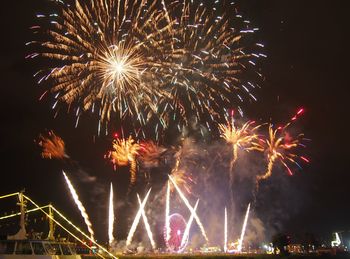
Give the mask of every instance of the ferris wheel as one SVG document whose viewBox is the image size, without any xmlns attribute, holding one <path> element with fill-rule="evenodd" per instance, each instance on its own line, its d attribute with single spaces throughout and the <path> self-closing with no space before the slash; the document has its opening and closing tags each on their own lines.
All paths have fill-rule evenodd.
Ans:
<svg viewBox="0 0 350 259">
<path fill-rule="evenodd" d="M 167 248 L 172 252 L 174 252 L 179 253 L 183 251 L 187 245 L 188 241 L 188 234 L 184 243 L 182 244 L 181 245 L 186 226 L 186 222 L 182 215 L 178 214 L 179 213 L 175 213 L 169 216 L 169 227 L 170 229 L 169 238 L 167 241 L 167 231 L 165 226 L 164 231 L 164 237 Z"/>
</svg>

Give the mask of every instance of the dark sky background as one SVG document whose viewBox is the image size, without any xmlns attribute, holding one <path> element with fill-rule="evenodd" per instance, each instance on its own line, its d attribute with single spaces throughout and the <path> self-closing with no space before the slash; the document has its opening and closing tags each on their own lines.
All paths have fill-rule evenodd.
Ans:
<svg viewBox="0 0 350 259">
<path fill-rule="evenodd" d="M 307 154 L 312 162 L 293 177 L 288 179 L 291 190 L 279 190 L 272 195 L 273 199 L 282 199 L 284 191 L 301 192 L 296 201 L 290 203 L 291 216 L 284 221 L 282 230 L 292 232 L 309 231 L 325 236 L 334 231 L 350 231 L 350 210 L 348 204 L 350 175 L 347 164 L 349 158 L 347 126 L 349 109 L 347 104 L 348 66 L 346 55 L 348 51 L 347 30 L 347 15 L 344 1 L 329 1 L 243 0 L 238 2 L 240 12 L 261 29 L 258 36 L 265 45 L 265 53 L 269 56 L 261 67 L 266 79 L 258 98 L 258 103 L 247 107 L 247 112 L 250 116 L 267 121 L 287 121 L 299 107 L 305 107 L 306 113 L 300 120 L 300 124 L 307 137 L 313 140 L 308 145 Z M 67 197 L 68 193 L 60 169 L 78 166 L 55 161 L 43 160 L 40 156 L 40 150 L 34 142 L 38 135 L 46 129 L 52 129 L 66 141 L 68 152 L 72 157 L 87 174 L 98 178 L 97 189 L 101 189 L 94 198 L 89 191 L 93 183 L 81 182 L 77 187 L 81 196 L 92 215 L 93 222 L 98 221 L 100 227 L 99 236 L 104 235 L 106 209 L 99 210 L 101 206 L 96 204 L 101 197 L 106 198 L 105 194 L 109 181 L 122 180 L 113 173 L 110 165 L 102 158 L 111 138 L 107 137 L 98 138 L 94 141 L 92 133 L 96 127 L 84 122 L 75 130 L 73 116 L 63 114 L 54 119 L 48 101 L 39 102 L 38 97 L 43 93 L 32 77 L 36 65 L 24 59 L 28 51 L 24 44 L 32 38 L 29 27 L 35 24 L 35 14 L 40 12 L 46 5 L 44 0 L 19 0 L 17 1 L 3 1 L 0 11 L 1 27 L 0 67 L 1 107 L 0 111 L 1 125 L 0 129 L 1 165 L 0 195 L 25 189 L 28 195 L 41 204 L 46 204 L 51 201 L 69 216 L 82 224 L 79 214 L 74 205 Z M 123 196 L 124 188 L 116 189 L 116 196 Z M 295 212 L 292 207 L 297 203 L 303 204 Z M 290 201 L 284 200 L 287 205 Z"/>
</svg>

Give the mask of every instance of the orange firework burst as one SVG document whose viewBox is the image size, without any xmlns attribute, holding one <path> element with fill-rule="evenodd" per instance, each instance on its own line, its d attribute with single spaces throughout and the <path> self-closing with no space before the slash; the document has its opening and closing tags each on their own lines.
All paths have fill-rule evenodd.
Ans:
<svg viewBox="0 0 350 259">
<path fill-rule="evenodd" d="M 136 157 L 139 153 L 140 145 L 137 143 L 135 141 L 130 135 L 128 139 L 119 139 L 113 140 L 113 150 L 109 152 L 108 156 L 111 160 L 114 165 L 121 166 L 125 166 L 129 164 L 130 162 L 130 172 L 131 176 L 130 183 L 131 185 L 135 183 L 136 179 L 136 168 L 137 164 L 136 161 Z"/>
<path fill-rule="evenodd" d="M 295 148 L 299 146 L 301 141 L 303 137 L 303 134 L 299 134 L 294 140 L 287 131 L 286 133 L 286 128 L 291 124 L 289 123 L 282 128 L 278 128 L 274 130 L 271 124 L 269 126 L 269 137 L 264 142 L 264 149 L 267 154 L 267 158 L 268 164 L 265 174 L 257 176 L 257 184 L 261 180 L 269 178 L 272 174 L 273 165 L 276 161 L 280 161 L 287 170 L 289 175 L 293 174 L 287 163 L 289 162 L 294 164 L 300 167 L 296 160 L 300 158 L 307 162 L 309 161 L 305 158 L 300 156 L 300 157 L 296 154 L 292 152 Z"/>
<path fill-rule="evenodd" d="M 258 135 L 254 132 L 262 125 L 258 125 L 254 127 L 252 125 L 256 122 L 252 121 L 247 122 L 240 128 L 236 127 L 232 117 L 232 122 L 227 122 L 227 124 L 219 124 L 219 130 L 222 138 L 226 140 L 226 142 L 232 145 L 233 151 L 233 156 L 230 165 L 230 172 L 232 169 L 233 165 L 236 161 L 238 157 L 238 148 L 242 148 L 247 151 L 252 150 L 262 150 L 260 143 L 256 140 L 258 140 Z"/>
<path fill-rule="evenodd" d="M 43 158 L 47 158 L 52 159 L 52 158 L 59 159 L 69 158 L 65 151 L 65 144 L 63 140 L 52 131 L 49 131 L 47 135 L 45 136 L 41 134 L 39 136 L 38 145 L 42 147 L 42 151 L 41 154 Z"/>
</svg>

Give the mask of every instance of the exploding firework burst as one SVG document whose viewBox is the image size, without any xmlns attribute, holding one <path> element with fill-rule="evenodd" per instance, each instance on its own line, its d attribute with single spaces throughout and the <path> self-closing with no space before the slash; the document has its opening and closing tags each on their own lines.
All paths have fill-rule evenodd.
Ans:
<svg viewBox="0 0 350 259">
<path fill-rule="evenodd" d="M 258 140 L 258 136 L 255 131 L 262 125 L 253 126 L 254 121 L 249 121 L 244 124 L 240 128 L 236 126 L 232 117 L 231 123 L 223 124 L 219 124 L 219 130 L 223 139 L 232 146 L 232 153 L 233 151 L 230 167 L 231 170 L 238 157 L 238 148 L 242 148 L 247 151 L 252 150 L 261 150 L 261 146 Z"/>
<path fill-rule="evenodd" d="M 59 14 L 44 15 L 39 13 L 38 18 L 49 20 L 31 28 L 36 32 L 45 31 L 47 41 L 34 41 L 27 43 L 39 45 L 39 51 L 27 56 L 31 58 L 39 56 L 52 60 L 52 68 L 37 72 L 38 82 L 50 81 L 48 90 L 54 94 L 56 100 L 52 108 L 60 109 L 58 103 L 64 103 L 74 108 L 78 123 L 80 115 L 87 110 L 98 111 L 99 123 L 99 131 L 102 123 L 110 121 L 112 112 L 121 120 L 131 117 L 135 127 L 156 123 L 154 127 L 157 139 L 159 129 L 168 127 L 172 119 L 179 129 L 193 118 L 204 123 L 210 128 L 211 121 L 222 120 L 226 105 L 237 106 L 242 115 L 241 103 L 248 99 L 257 100 L 252 91 L 257 87 L 250 74 L 259 75 L 255 69 L 258 59 L 265 56 L 260 50 L 263 45 L 255 42 L 252 36 L 257 29 L 252 27 L 249 22 L 236 12 L 233 5 L 224 1 L 216 1 L 212 6 L 199 1 L 175 1 L 167 3 L 163 0 L 150 1 L 140 0 L 133 1 L 129 0 L 94 0 L 87 2 L 78 0 L 70 5 L 58 0 L 60 10 Z"/>
<path fill-rule="evenodd" d="M 161 68 L 168 80 L 164 82 L 171 91 L 173 99 L 171 103 L 167 102 L 160 105 L 165 110 L 174 110 L 172 118 L 178 121 L 183 120 L 185 125 L 192 122 L 192 118 L 205 124 L 209 129 L 213 121 L 222 121 L 226 112 L 225 107 L 237 107 L 242 116 L 244 112 L 237 103 L 241 103 L 246 99 L 257 100 L 252 91 L 257 86 L 251 81 L 246 80 L 248 73 L 250 79 L 256 78 L 255 66 L 257 61 L 260 57 L 267 57 L 258 50 L 264 45 L 257 44 L 251 36 L 258 29 L 251 26 L 249 21 L 244 19 L 237 13 L 233 4 L 226 1 L 216 1 L 210 4 L 204 1 L 175 1 L 167 5 L 162 1 L 166 17 L 170 20 L 171 30 L 169 31 L 170 37 L 165 38 L 168 44 L 165 50 L 167 54 L 167 60 Z"/>
<path fill-rule="evenodd" d="M 130 135 L 128 139 L 117 139 L 113 140 L 113 150 L 109 152 L 107 156 L 115 166 L 126 166 L 130 163 L 130 184 L 133 185 L 136 181 L 136 169 L 137 165 L 136 156 L 138 155 L 140 146 Z"/>
<path fill-rule="evenodd" d="M 61 159 L 68 158 L 70 157 L 66 154 L 65 147 L 65 143 L 62 138 L 56 135 L 53 131 L 49 131 L 47 135 L 43 136 L 45 135 L 40 134 L 39 136 L 38 145 L 42 147 L 42 151 L 41 154 L 43 158 L 56 159 Z"/>
<path fill-rule="evenodd" d="M 261 179 L 262 180 L 269 178 L 272 174 L 272 170 L 274 165 L 277 161 L 281 162 L 283 166 L 287 169 L 289 175 L 293 175 L 288 163 L 294 164 L 301 168 L 297 161 L 299 158 L 308 163 L 308 159 L 293 152 L 298 146 L 305 146 L 301 144 L 304 134 L 299 134 L 294 140 L 287 131 L 287 129 L 291 123 L 288 123 L 282 128 L 273 129 L 273 127 L 270 123 L 269 128 L 269 133 L 268 138 L 264 140 L 264 149 L 267 155 L 268 166 L 266 172 L 262 175 L 257 175 L 257 185 Z"/>
</svg>

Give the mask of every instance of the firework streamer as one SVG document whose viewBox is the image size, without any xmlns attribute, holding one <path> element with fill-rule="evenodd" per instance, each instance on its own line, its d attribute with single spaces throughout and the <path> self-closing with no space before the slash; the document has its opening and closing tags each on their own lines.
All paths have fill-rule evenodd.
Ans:
<svg viewBox="0 0 350 259">
<path fill-rule="evenodd" d="M 141 210 L 143 220 L 145 225 L 146 231 L 151 243 L 153 249 L 156 249 L 156 245 L 153 239 L 153 235 L 151 231 L 150 226 L 148 222 L 148 220 L 145 213 L 144 209 Z M 138 194 L 137 195 L 137 196 L 140 207 L 141 208 L 142 203 L 140 198 Z"/>
<path fill-rule="evenodd" d="M 186 206 L 187 206 L 191 213 L 193 213 L 195 219 L 197 223 L 200 228 L 201 232 L 207 243 L 209 242 L 209 241 L 206 234 L 205 230 L 197 214 L 194 210 L 192 206 L 191 206 L 189 202 L 180 189 L 177 185 L 176 183 L 170 175 L 169 174 L 169 178 L 175 187 L 175 188 L 184 202 Z"/>
<path fill-rule="evenodd" d="M 169 241 L 170 237 L 170 223 L 169 219 L 170 213 L 170 183 L 168 179 L 167 183 L 166 200 L 166 209 L 165 218 L 166 236 L 166 241 Z"/>
<path fill-rule="evenodd" d="M 227 250 L 227 231 L 228 227 L 227 222 L 227 210 L 225 206 L 225 218 L 224 225 L 225 223 L 224 228 L 224 251 L 226 254 Z"/>
<path fill-rule="evenodd" d="M 94 238 L 94 232 L 92 228 L 92 225 L 89 218 L 85 208 L 79 199 L 79 198 L 71 182 L 63 170 L 62 172 L 63 174 L 70 191 L 73 198 L 80 211 L 82 216 L 84 219 L 86 225 L 87 225 L 90 236 L 92 240 L 96 240 Z"/>
<path fill-rule="evenodd" d="M 194 207 L 193 212 L 191 212 L 191 215 L 186 225 L 186 226 L 181 242 L 181 246 L 179 247 L 184 247 L 185 244 L 187 239 L 188 239 L 189 235 L 190 228 L 192 224 L 196 211 L 199 201 L 199 199 L 198 199 Z"/>
<path fill-rule="evenodd" d="M 110 189 L 109 206 L 109 210 L 108 227 L 108 231 L 109 243 L 110 245 L 113 243 L 114 239 L 113 233 L 114 229 L 114 219 L 115 221 L 114 211 L 113 190 L 113 186 L 111 182 Z"/>
<path fill-rule="evenodd" d="M 244 239 L 244 237 L 246 229 L 248 219 L 249 215 L 250 208 L 250 204 L 249 202 L 247 209 L 244 220 L 242 228 L 241 235 L 239 240 L 238 247 L 237 249 L 239 253 L 242 251 L 242 247 Z"/>
<path fill-rule="evenodd" d="M 136 215 L 129 232 L 127 237 L 126 246 L 127 247 L 131 244 L 133 236 L 142 214 L 142 210 L 144 209 L 145 205 L 147 202 L 151 190 L 150 188 L 146 195 L 140 206 L 140 207 Z"/>
</svg>

